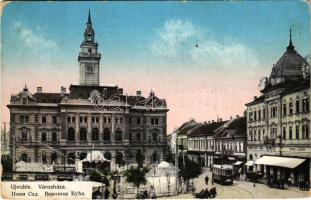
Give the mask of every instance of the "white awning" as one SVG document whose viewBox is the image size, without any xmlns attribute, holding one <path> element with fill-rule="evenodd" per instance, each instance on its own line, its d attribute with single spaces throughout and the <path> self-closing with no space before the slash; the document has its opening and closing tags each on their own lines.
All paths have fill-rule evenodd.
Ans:
<svg viewBox="0 0 311 200">
<path fill-rule="evenodd" d="M 251 160 L 246 163 L 244 164 L 247 166 L 253 166 L 254 165 L 254 161 Z"/>
<path fill-rule="evenodd" d="M 243 163 L 240 161 L 235 162 L 233 165 L 239 165 Z"/>
<path fill-rule="evenodd" d="M 282 157 L 274 156 L 264 156 L 255 161 L 255 164 L 257 164 L 273 166 L 289 168 L 293 169 L 294 168 L 295 168 L 306 160 L 307 159 L 297 158 Z"/>
</svg>

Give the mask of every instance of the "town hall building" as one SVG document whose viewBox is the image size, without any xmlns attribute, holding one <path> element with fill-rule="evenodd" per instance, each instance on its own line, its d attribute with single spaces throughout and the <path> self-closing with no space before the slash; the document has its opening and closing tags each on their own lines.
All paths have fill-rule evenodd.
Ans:
<svg viewBox="0 0 311 200">
<path fill-rule="evenodd" d="M 78 161 L 83 160 L 94 151 L 99 152 L 104 156 L 103 160 L 107 161 L 109 170 L 115 170 L 117 166 L 123 166 L 138 162 L 137 158 L 143 158 L 144 163 L 158 163 L 164 159 L 166 154 L 167 116 L 168 110 L 165 99 L 158 98 L 152 90 L 148 97 L 143 97 L 140 91 L 133 95 L 125 95 L 122 88 L 115 86 L 100 86 L 100 63 L 101 55 L 98 51 L 98 45 L 95 41 L 95 32 L 92 25 L 91 15 L 89 13 L 78 57 L 80 77 L 79 85 L 70 85 L 68 93 L 65 87 L 61 87 L 60 92 L 56 93 L 45 93 L 43 87 L 38 87 L 36 92 L 29 91 L 26 86 L 17 95 L 12 95 L 8 107 L 10 111 L 10 142 L 13 160 L 13 171 L 17 162 L 50 164 L 62 166 L 74 166 Z"/>
</svg>

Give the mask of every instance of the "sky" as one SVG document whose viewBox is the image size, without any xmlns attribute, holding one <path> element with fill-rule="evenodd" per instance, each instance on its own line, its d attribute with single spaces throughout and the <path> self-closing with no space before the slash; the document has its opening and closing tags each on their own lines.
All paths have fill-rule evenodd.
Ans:
<svg viewBox="0 0 311 200">
<path fill-rule="evenodd" d="M 147 2 L 10 2 L 2 9 L 1 26 L 1 116 L 3 122 L 9 122 L 9 111 L 6 106 L 12 94 L 17 94 L 26 84 L 30 91 L 35 94 L 37 85 L 43 87 L 43 92 L 60 92 L 61 85 L 69 89 L 70 84 L 79 84 L 79 66 L 77 57 L 82 40 L 89 8 L 91 12 L 95 38 L 99 45 L 98 51 L 102 54 L 100 69 L 101 85 L 115 84 L 124 89 L 124 92 L 130 95 L 135 94 L 137 90 L 141 90 L 143 96 L 148 96 L 151 88 L 159 98 L 165 98 L 169 109 L 168 116 L 168 134 L 184 122 L 192 118 L 198 121 L 216 120 L 218 116 L 224 120 L 236 115 L 243 115 L 245 104 L 251 101 L 255 96 L 260 94 L 258 84 L 261 77 L 269 75 L 273 66 L 285 51 L 289 41 L 289 29 L 292 28 L 292 39 L 296 49 L 303 57 L 310 54 L 310 23 L 308 4 L 302 1 L 239 1 L 235 2 L 221 1 L 214 2 L 200 1 L 179 2 L 175 1 L 149 1 Z"/>
</svg>

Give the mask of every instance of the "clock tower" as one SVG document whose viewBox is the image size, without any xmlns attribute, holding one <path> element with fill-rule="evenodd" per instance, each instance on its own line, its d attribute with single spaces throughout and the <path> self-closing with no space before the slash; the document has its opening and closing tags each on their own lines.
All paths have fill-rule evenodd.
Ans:
<svg viewBox="0 0 311 200">
<path fill-rule="evenodd" d="M 99 81 L 100 69 L 99 67 L 101 56 L 102 55 L 97 52 L 98 48 L 98 46 L 97 42 L 94 42 L 94 39 L 95 33 L 92 26 L 91 15 L 89 10 L 88 19 L 86 24 L 86 28 L 84 32 L 84 39 L 81 44 L 78 59 L 80 66 L 80 85 L 90 85 L 97 86 L 99 85 Z"/>
</svg>

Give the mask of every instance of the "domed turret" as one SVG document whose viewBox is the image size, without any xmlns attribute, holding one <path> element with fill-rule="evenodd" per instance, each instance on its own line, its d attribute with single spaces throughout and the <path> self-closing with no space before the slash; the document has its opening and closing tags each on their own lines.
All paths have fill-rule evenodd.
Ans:
<svg viewBox="0 0 311 200">
<path fill-rule="evenodd" d="M 299 81 L 303 80 L 303 68 L 307 65 L 308 65 L 307 61 L 298 53 L 296 51 L 292 43 L 291 33 L 291 29 L 290 31 L 290 39 L 289 44 L 286 51 L 274 66 L 273 65 L 272 71 L 269 78 L 271 85 L 275 85 L 281 83 L 283 83 L 289 81 Z"/>
</svg>

